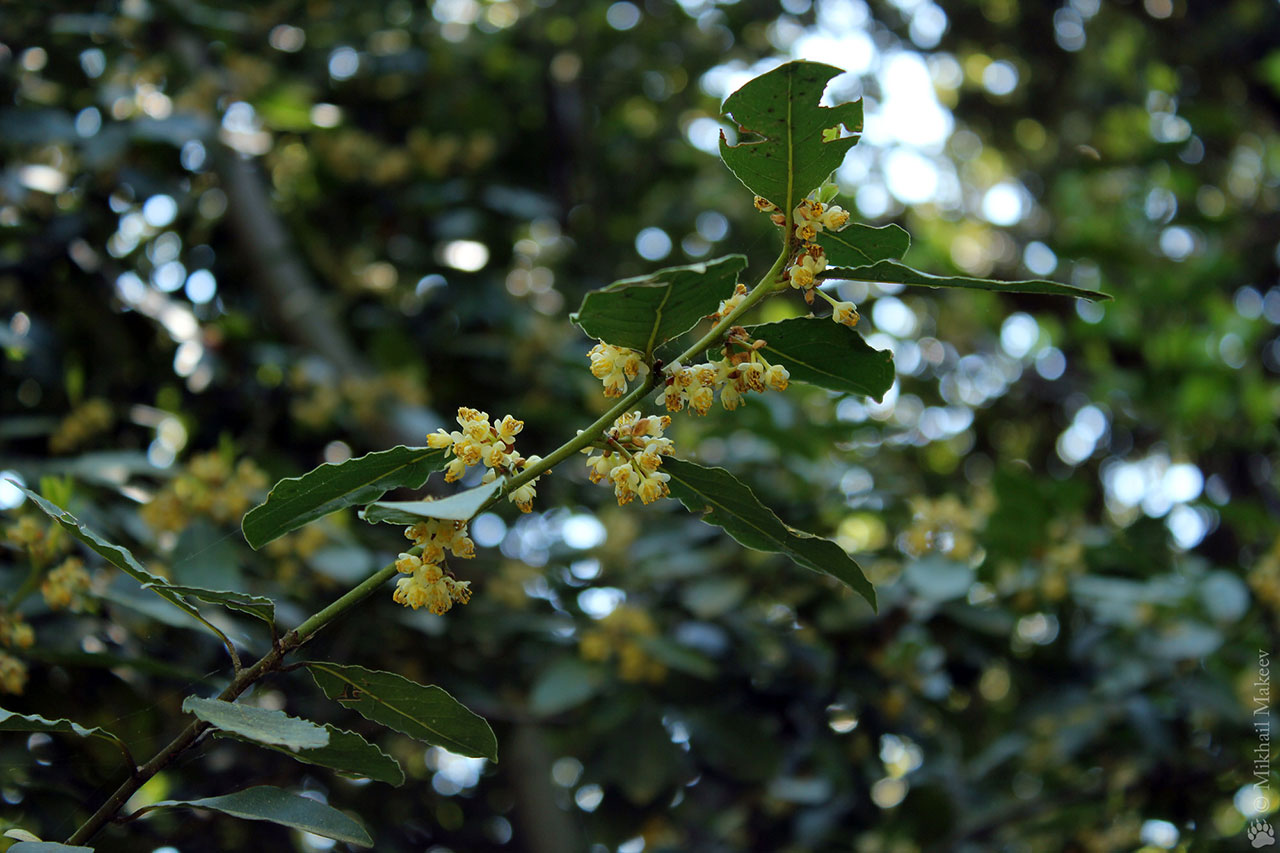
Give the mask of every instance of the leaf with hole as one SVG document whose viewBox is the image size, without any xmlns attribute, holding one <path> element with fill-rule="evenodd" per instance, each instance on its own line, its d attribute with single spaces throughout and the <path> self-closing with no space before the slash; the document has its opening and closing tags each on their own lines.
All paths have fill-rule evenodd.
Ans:
<svg viewBox="0 0 1280 853">
<path fill-rule="evenodd" d="M 703 521 L 720 527 L 742 545 L 757 550 L 784 554 L 804 567 L 833 576 L 860 594 L 875 608 L 876 600 L 874 589 L 853 559 L 836 543 L 790 527 L 760 502 L 749 487 L 722 468 L 708 468 L 686 460 L 666 457 L 661 470 L 671 476 L 668 485 L 672 495 L 691 511 L 701 513 Z"/>
<path fill-rule="evenodd" d="M 843 70 L 832 66 L 809 62 L 790 62 L 750 81 L 726 99 L 721 110 L 730 115 L 746 134 L 754 134 L 761 139 L 742 139 L 732 146 L 721 133 L 720 151 L 726 165 L 749 189 L 786 211 L 793 209 L 799 201 L 821 184 L 843 162 L 845 155 L 859 137 L 843 135 L 841 128 L 856 135 L 862 130 L 863 113 L 861 100 L 829 108 L 818 105 L 828 81 Z"/>
</svg>

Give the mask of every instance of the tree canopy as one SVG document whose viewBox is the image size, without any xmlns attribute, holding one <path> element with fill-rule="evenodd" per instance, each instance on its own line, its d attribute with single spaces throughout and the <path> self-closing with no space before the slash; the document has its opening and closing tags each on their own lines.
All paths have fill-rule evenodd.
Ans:
<svg viewBox="0 0 1280 853">
<path fill-rule="evenodd" d="M 0 472 L 128 551 L 81 539 L 0 478 L 5 534 L 0 570 L 0 823 L 57 842 L 71 835 L 135 766 L 196 718 L 215 731 L 129 799 L 146 816 L 95 836 L 96 850 L 325 849 L 310 832 L 383 851 L 859 851 L 1196 849 L 1246 840 L 1278 805 L 1270 762 L 1268 670 L 1280 606 L 1280 8 L 1267 0 L 1070 0 L 1060 5 L 1001 0 L 737 0 L 462 0 L 277 3 L 10 4 L 0 18 Z M 841 152 L 832 181 L 854 223 L 815 236 L 829 263 L 814 288 L 862 313 L 856 333 L 830 322 L 820 350 L 841 352 L 845 386 L 809 379 L 786 325 L 826 307 L 795 297 L 766 301 L 746 332 L 794 380 L 789 390 L 672 421 L 665 434 L 694 461 L 663 460 L 673 500 L 619 506 L 576 457 L 539 479 L 532 513 L 475 494 L 474 558 L 454 565 L 456 605 L 442 616 L 399 606 L 383 588 L 307 647 L 308 673 L 269 676 L 244 698 L 245 720 L 205 698 L 226 686 L 228 647 L 251 662 L 278 646 L 274 623 L 291 629 L 408 548 L 398 528 L 356 516 L 369 500 L 455 495 L 426 439 L 464 407 L 521 418 L 520 452 L 542 456 L 610 409 L 587 353 L 599 340 L 669 359 L 684 347 L 665 344 L 768 270 L 779 232 L 751 195 L 787 209 L 802 197 L 753 177 L 773 125 L 732 94 L 792 58 L 831 66 L 814 130 Z M 775 517 L 774 540 L 815 532 L 839 546 L 810 562 L 859 568 L 831 578 L 699 521 L 723 468 Z M 359 456 L 386 465 L 335 500 L 273 516 L 255 505 Z M 670 280 L 727 270 L 723 291 L 637 326 L 636 303 L 665 311 Z M 383 729 L 379 696 L 404 690 L 410 722 Z M 1036 292 L 973 288 L 977 279 L 1051 282 Z M 459 742 L 430 739 L 438 718 L 467 728 Z M 1107 302 L 1046 295 L 1057 287 L 1113 297 Z M 208 627 L 153 595 L 154 589 L 198 612 Z M 284 827 L 257 819 L 271 809 L 293 810 Z M 245 590 L 214 601 L 190 590 Z"/>
</svg>

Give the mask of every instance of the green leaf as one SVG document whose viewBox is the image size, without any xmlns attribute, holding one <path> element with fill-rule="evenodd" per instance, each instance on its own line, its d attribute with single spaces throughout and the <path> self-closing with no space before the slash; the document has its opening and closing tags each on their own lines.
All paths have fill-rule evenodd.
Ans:
<svg viewBox="0 0 1280 853">
<path fill-rule="evenodd" d="M 471 519 L 488 500 L 503 485 L 500 478 L 488 483 L 438 500 L 422 501 L 380 501 L 373 503 L 359 513 L 360 517 L 370 523 L 414 524 L 426 518 L 462 521 Z"/>
<path fill-rule="evenodd" d="M 875 591 L 855 561 L 836 543 L 787 526 L 771 511 L 761 504 L 750 488 L 722 468 L 708 468 L 686 460 L 668 457 L 663 460 L 662 470 L 671 477 L 667 484 L 672 494 L 690 511 L 703 513 L 703 521 L 721 527 L 740 544 L 758 550 L 785 554 L 804 567 L 834 576 L 863 596 L 874 609 L 876 605 Z"/>
<path fill-rule="evenodd" d="M 71 846 L 58 843 L 41 841 L 37 842 L 22 841 L 8 847 L 8 853 L 93 853 L 94 848 L 81 846 Z"/>
<path fill-rule="evenodd" d="M 669 668 L 703 679 L 713 679 L 717 673 L 716 665 L 703 654 L 670 638 L 658 636 L 637 637 L 639 645 L 654 658 Z"/>
<path fill-rule="evenodd" d="M 829 267 L 818 276 L 822 279 L 834 279 L 935 287 L 977 289 L 1001 292 L 1043 294 L 1078 297 L 1097 302 L 1112 300 L 1110 295 L 1048 280 L 999 281 L 966 277 L 954 277 L 938 276 L 922 272 L 890 260 L 884 260 L 869 266 L 850 267 Z"/>
<path fill-rule="evenodd" d="M 212 590 L 196 587 L 164 583 L 165 588 L 182 596 L 189 596 L 205 602 L 220 604 L 232 610 L 248 614 L 264 621 L 269 625 L 274 623 L 274 603 L 270 598 L 234 591 Z M 146 583 L 143 588 L 154 588 L 154 584 Z"/>
<path fill-rule="evenodd" d="M 194 800 L 166 800 L 144 807 L 139 813 L 159 808 L 189 807 L 213 810 L 242 819 L 266 821 L 363 847 L 372 847 L 373 841 L 363 826 L 339 810 L 310 798 L 294 795 L 278 788 L 267 786 L 256 786 L 231 794 Z"/>
<path fill-rule="evenodd" d="M 529 711 L 539 716 L 552 716 L 576 707 L 596 695 L 604 681 L 602 669 L 575 657 L 562 657 L 543 670 L 534 683 L 529 695 Z"/>
<path fill-rule="evenodd" d="M 745 186 L 787 212 L 821 183 L 843 162 L 846 152 L 858 141 L 856 136 L 839 137 L 840 125 L 855 134 L 862 130 L 863 113 L 861 100 L 831 108 L 818 106 L 827 82 L 843 70 L 832 66 L 808 62 L 791 62 L 750 81 L 727 98 L 722 108 L 746 132 L 760 135 L 762 141 L 743 141 L 730 146 L 722 131 L 719 149 L 726 164 Z"/>
<path fill-rule="evenodd" d="M 278 751 L 300 762 L 326 767 L 345 775 L 367 778 L 397 786 L 403 784 L 405 777 L 400 764 L 394 759 L 356 733 L 325 724 L 323 728 L 328 734 L 328 745 L 295 752 L 285 747 L 267 743 L 232 732 L 223 731 L 216 734 Z"/>
<path fill-rule="evenodd" d="M 96 737 L 107 740 L 117 745 L 122 745 L 120 738 L 108 731 L 95 727 L 86 727 L 65 719 L 50 720 L 37 715 L 25 715 L 0 709 L 0 731 L 44 732 L 74 734 L 83 738 Z"/>
<path fill-rule="evenodd" d="M 492 730 L 485 720 L 472 712 L 439 687 L 421 685 L 394 673 L 326 662 L 306 662 L 313 678 L 327 696 L 368 719 L 431 745 L 438 745 L 461 755 L 487 758 L 497 763 L 497 742 Z"/>
<path fill-rule="evenodd" d="M 829 264 L 833 266 L 861 266 L 883 260 L 896 260 L 901 258 L 910 246 L 910 236 L 908 232 L 895 224 L 876 227 L 858 223 L 851 223 L 838 232 L 823 231 L 817 235 L 817 241 L 824 251 Z"/>
<path fill-rule="evenodd" d="M 732 296 L 739 272 L 746 266 L 747 261 L 744 255 L 730 255 L 709 262 L 662 269 L 648 275 L 617 281 L 607 287 L 587 294 L 579 311 L 569 317 L 590 336 L 606 343 L 639 351 L 649 357 L 657 346 L 690 330 L 702 319 L 719 308 L 720 301 Z"/>
<path fill-rule="evenodd" d="M 432 472 L 442 469 L 446 463 L 446 449 L 398 446 L 389 450 L 371 453 L 342 463 L 321 465 L 301 477 L 281 480 L 272 489 L 265 502 L 249 511 L 242 520 L 242 532 L 249 545 L 256 550 L 272 540 L 328 514 L 354 505 L 371 503 L 393 488 L 421 488 Z"/>
<path fill-rule="evenodd" d="M 834 391 L 864 394 L 879 401 L 893 384 L 895 376 L 892 352 L 885 350 L 874 350 L 855 330 L 826 318 L 800 317 L 751 327 L 747 329 L 753 338 L 766 342 L 760 351 L 768 361 L 785 367 L 793 380 L 815 385 Z"/>
<path fill-rule="evenodd" d="M 187 696 L 182 705 L 182 711 L 189 713 L 221 730 L 235 733 L 256 742 L 279 745 L 294 749 L 314 749 L 326 746 L 330 740 L 325 729 L 314 723 L 289 716 L 281 711 L 253 707 L 221 700 Z"/>
<path fill-rule="evenodd" d="M 83 525 L 71 514 L 50 502 L 31 490 L 22 489 L 36 505 L 65 529 L 122 571 L 211 629 L 227 643 L 225 636 L 201 617 L 196 608 L 168 588 L 167 580 L 149 572 L 125 548 L 111 544 Z"/>
</svg>

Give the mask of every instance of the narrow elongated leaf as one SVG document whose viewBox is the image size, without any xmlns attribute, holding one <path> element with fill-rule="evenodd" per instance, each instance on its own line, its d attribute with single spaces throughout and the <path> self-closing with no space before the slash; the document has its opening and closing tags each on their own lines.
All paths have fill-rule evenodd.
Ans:
<svg viewBox="0 0 1280 853">
<path fill-rule="evenodd" d="M 323 747 L 294 751 L 282 746 L 265 743 L 231 732 L 220 731 L 215 734 L 268 748 L 286 755 L 297 761 L 329 768 L 345 775 L 367 778 L 397 786 L 403 784 L 405 777 L 400 764 L 394 759 L 356 733 L 325 724 L 323 728 L 328 734 L 328 743 Z"/>
<path fill-rule="evenodd" d="M 1048 280 L 999 281 L 959 276 L 950 277 L 927 274 L 891 260 L 884 260 L 868 266 L 848 267 L 830 267 L 818 276 L 822 279 L 833 279 L 926 286 L 936 288 L 954 288 L 977 289 L 1000 292 L 1041 294 L 1078 297 L 1097 302 L 1112 300 L 1110 295 Z"/>
<path fill-rule="evenodd" d="M 110 543 L 80 523 L 73 515 L 57 506 L 36 493 L 24 488 L 23 490 L 39 508 L 56 521 L 65 529 L 122 571 L 214 631 L 226 642 L 225 636 L 203 619 L 196 608 L 170 589 L 166 580 L 146 570 L 127 549 Z"/>
<path fill-rule="evenodd" d="M 189 696 L 183 701 L 182 710 L 193 715 L 219 729 L 237 734 L 256 742 L 279 745 L 293 749 L 314 749 L 326 746 L 330 740 L 327 731 L 315 723 L 289 716 L 282 711 L 260 708 L 219 700 Z"/>
<path fill-rule="evenodd" d="M 229 609 L 248 614 L 264 621 L 268 624 L 274 624 L 274 603 L 270 598 L 234 591 L 212 590 L 196 587 L 165 583 L 165 588 L 181 596 L 188 596 L 206 602 L 221 604 Z M 154 588 L 154 583 L 143 584 L 144 588 Z"/>
<path fill-rule="evenodd" d="M 786 368 L 792 379 L 836 391 L 863 394 L 879 401 L 892 385 L 895 377 L 892 353 L 887 350 L 874 350 L 855 330 L 826 318 L 799 317 L 752 327 L 748 330 L 754 339 L 766 341 L 761 351 L 769 362 L 779 364 Z"/>
<path fill-rule="evenodd" d="M 670 475 L 668 483 L 671 493 L 689 510 L 702 513 L 702 519 L 708 523 L 721 527 L 740 544 L 758 550 L 785 554 L 804 567 L 836 577 L 864 597 L 875 609 L 876 605 L 875 591 L 854 560 L 836 543 L 789 527 L 759 501 L 750 488 L 722 468 L 708 468 L 689 461 L 669 457 L 663 460 L 662 470 Z"/>
<path fill-rule="evenodd" d="M 256 786 L 231 794 L 192 800 L 166 800 L 148 806 L 138 812 L 162 808 L 188 807 L 212 810 L 243 819 L 266 821 L 363 847 L 372 847 L 373 841 L 363 826 L 339 810 L 310 798 L 295 795 L 271 786 Z"/>
<path fill-rule="evenodd" d="M 328 514 L 351 506 L 370 503 L 392 489 L 401 487 L 420 488 L 432 472 L 442 469 L 446 463 L 446 450 L 398 446 L 389 450 L 376 452 L 341 463 L 321 465 L 301 477 L 281 480 L 272 489 L 265 502 L 249 511 L 242 520 L 242 532 L 248 544 L 256 550 L 272 540 Z"/>
<path fill-rule="evenodd" d="M 441 746 L 453 752 L 470 757 L 483 757 L 497 762 L 497 742 L 492 730 L 484 719 L 472 712 L 439 687 L 421 685 L 394 673 L 326 662 L 307 662 L 312 677 L 328 697 L 357 712 L 366 718 L 429 744 Z"/>
<path fill-rule="evenodd" d="M 438 500 L 422 501 L 381 501 L 373 503 L 359 513 L 360 517 L 370 523 L 383 522 L 397 524 L 414 524 L 426 518 L 462 521 L 472 518 L 492 495 L 500 489 L 503 481 L 499 479 L 492 482 Z"/>
<path fill-rule="evenodd" d="M 910 234 L 895 224 L 876 227 L 858 223 L 851 223 L 839 232 L 824 231 L 817 235 L 817 241 L 824 251 L 829 265 L 841 267 L 867 265 L 883 260 L 896 260 L 901 258 L 910 246 Z"/>
<path fill-rule="evenodd" d="M 607 287 L 587 294 L 579 311 L 570 317 L 590 336 L 606 343 L 639 351 L 648 356 L 659 345 L 690 330 L 704 317 L 716 311 L 720 301 L 732 295 L 739 273 L 748 263 L 744 255 L 730 255 L 709 262 L 662 269 L 648 275 L 617 281 Z"/>
<path fill-rule="evenodd" d="M 41 732 L 73 734 L 83 738 L 96 737 L 107 740 L 115 744 L 122 744 L 120 738 L 108 731 L 95 727 L 87 727 L 65 719 L 50 720 L 37 715 L 24 715 L 0 709 L 0 731 Z"/>
<path fill-rule="evenodd" d="M 41 841 L 40 842 L 22 841 L 8 847 L 8 853 L 93 853 L 94 848 L 82 846 L 71 846 L 58 843 Z"/>
<path fill-rule="evenodd" d="M 843 69 L 812 62 L 790 62 L 749 82 L 726 99 L 722 108 L 745 131 L 762 137 L 761 141 L 742 141 L 730 146 L 722 131 L 719 149 L 726 165 L 750 189 L 787 212 L 819 185 L 841 164 L 846 153 L 857 141 L 857 136 L 841 136 L 840 127 L 857 134 L 862 130 L 863 113 L 861 100 L 831 108 L 818 106 L 827 82 Z"/>
</svg>

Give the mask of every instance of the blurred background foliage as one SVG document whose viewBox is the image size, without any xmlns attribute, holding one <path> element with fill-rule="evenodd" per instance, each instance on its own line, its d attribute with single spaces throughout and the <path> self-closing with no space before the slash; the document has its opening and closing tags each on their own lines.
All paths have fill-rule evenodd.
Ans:
<svg viewBox="0 0 1280 853">
<path fill-rule="evenodd" d="M 838 174 L 847 205 L 871 222 L 899 221 L 915 236 L 906 261 L 935 272 L 1055 278 L 1115 294 L 1105 306 L 1040 297 L 840 285 L 861 308 L 869 341 L 895 351 L 899 382 L 881 404 L 800 387 L 672 428 L 680 452 L 733 469 L 791 524 L 838 537 L 878 583 L 880 613 L 825 578 L 735 546 L 669 502 L 620 509 L 571 462 L 541 484 L 536 513 L 485 515 L 473 524 L 479 556 L 458 568 L 477 595 L 443 618 L 403 610 L 382 594 L 317 642 L 312 653 L 440 684 L 494 723 L 503 761 L 493 766 L 365 728 L 299 676 L 274 677 L 252 701 L 366 732 L 407 765 L 405 787 L 353 783 L 240 743 L 210 743 L 147 786 L 147 798 L 210 796 L 258 783 L 285 784 L 363 816 L 384 851 L 1083 851 L 1193 849 L 1240 835 L 1253 817 L 1259 651 L 1273 652 L 1280 595 L 1279 391 L 1280 7 L 1268 0 L 955 0 L 738 0 L 509 0 L 47 3 L 6 5 L 0 20 L 0 470 L 65 497 L 73 511 L 171 577 L 272 595 L 285 619 L 301 619 L 403 548 L 397 532 L 336 516 L 254 554 L 237 537 L 238 516 L 277 478 L 396 443 L 418 444 L 462 404 L 527 420 L 521 450 L 545 454 L 606 405 L 586 367 L 587 340 L 565 319 L 588 289 L 659 266 L 746 251 L 757 276 L 772 260 L 774 234 L 715 154 L 720 100 L 749 77 L 790 56 L 842 66 L 829 98 L 866 98 L 867 132 Z M 91 560 L 66 568 L 70 550 L 8 489 L 0 580 L 8 594 L 0 664 L 4 708 L 111 728 L 144 757 L 173 735 L 182 697 L 224 677 L 223 649 Z M 13 734 L 0 738 L 2 822 L 61 839 L 117 784 L 119 771 L 107 746 Z M 99 837 L 101 850 L 329 849 L 271 825 L 160 813 Z M 41 596 L 22 586 L 31 565 L 61 571 Z M 246 648 L 262 652 L 267 639 L 242 625 Z"/>
</svg>

